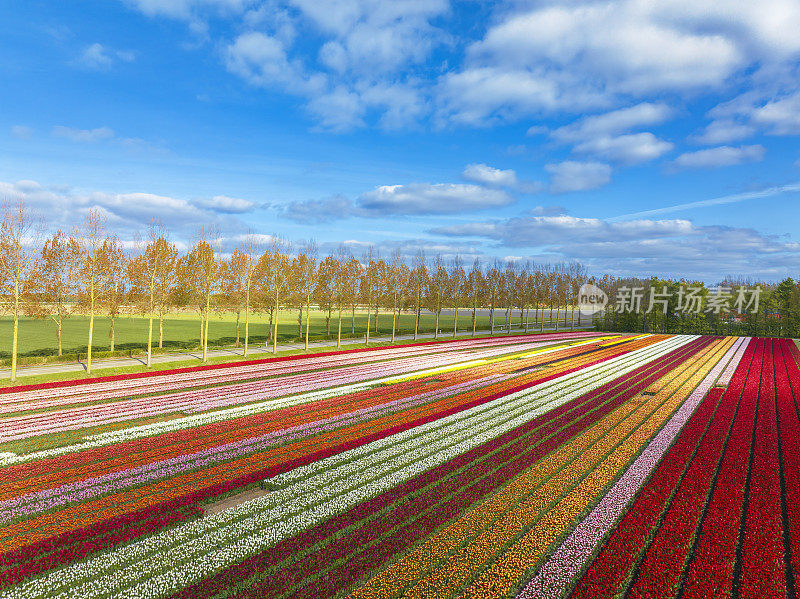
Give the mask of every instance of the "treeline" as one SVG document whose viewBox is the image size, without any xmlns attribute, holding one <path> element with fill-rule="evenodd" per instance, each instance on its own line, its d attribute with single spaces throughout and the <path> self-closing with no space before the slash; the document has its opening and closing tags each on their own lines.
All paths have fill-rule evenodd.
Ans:
<svg viewBox="0 0 800 599">
<path fill-rule="evenodd" d="M 104 316 L 110 321 L 110 349 L 113 353 L 115 320 L 125 310 L 148 316 L 146 346 L 148 367 L 153 346 L 164 347 L 164 317 L 177 310 L 197 312 L 202 360 L 207 360 L 209 320 L 214 313 L 235 312 L 237 347 L 241 336 L 246 357 L 250 336 L 250 314 L 268 315 L 267 342 L 277 351 L 278 313 L 282 310 L 297 310 L 297 336 L 309 341 L 311 306 L 324 311 L 328 338 L 355 334 L 355 311 L 367 311 L 366 343 L 372 330 L 378 331 L 378 315 L 390 320 L 393 341 L 400 312 L 414 314 L 414 338 L 418 335 L 422 309 L 434 314 L 436 336 L 443 309 L 453 313 L 453 336 L 462 318 L 475 335 L 478 310 L 488 310 L 491 334 L 498 328 L 510 331 L 512 314 L 527 330 L 536 323 L 561 317 L 566 326 L 586 324 L 589 319 L 578 310 L 580 286 L 590 282 L 608 293 L 609 308 L 593 319 L 599 329 L 612 331 L 792 336 L 800 335 L 800 290 L 790 278 L 776 286 L 748 281 L 722 281 L 729 287 L 760 285 L 763 290 L 757 313 L 739 314 L 734 311 L 682 313 L 675 304 L 680 285 L 699 287 L 704 298 L 712 292 L 700 282 L 590 276 L 585 267 L 576 262 L 545 265 L 529 261 L 465 263 L 458 257 L 427 256 L 421 251 L 408 260 L 399 250 L 386 257 L 369 247 L 357 257 L 344 245 L 324 257 L 312 241 L 297 247 L 277 237 L 245 235 L 232 251 L 222 252 L 219 233 L 212 229 L 200 230 L 191 247 L 181 252 L 163 227 L 153 221 L 144 238 L 125 244 L 110 230 L 102 212 L 93 209 L 73 231 L 47 234 L 44 221 L 34 218 L 22 203 L 6 203 L 0 233 L 0 279 L 4 309 L 13 317 L 11 376 L 16 379 L 19 317 L 28 316 L 54 321 L 58 355 L 62 354 L 62 322 L 72 314 L 88 315 L 86 370 L 91 372 L 95 316 Z M 636 311 L 618 312 L 614 306 L 620 288 L 665 286 L 673 295 L 665 314 L 648 310 L 647 296 Z"/>
<path fill-rule="evenodd" d="M 654 277 L 649 279 L 628 278 L 608 279 L 603 289 L 608 293 L 610 302 L 607 310 L 594 322 L 599 330 L 626 332 L 682 334 L 702 334 L 800 338 L 800 283 L 788 278 L 777 284 L 742 278 L 726 278 L 717 285 L 707 286 L 701 281 L 659 279 Z M 620 310 L 617 302 L 618 296 L 629 297 L 629 289 L 642 288 L 646 291 L 636 310 Z M 681 309 L 681 300 L 686 303 L 686 291 L 691 288 L 697 290 L 694 295 L 699 298 L 697 311 Z M 719 288 L 730 295 L 726 308 L 716 311 L 712 306 L 714 297 L 722 294 Z M 748 303 L 756 295 L 759 299 L 744 309 L 737 309 L 735 302 L 740 289 L 744 289 Z M 657 291 L 658 303 L 651 310 L 650 289 Z M 625 307 L 630 308 L 631 301 Z"/>
<path fill-rule="evenodd" d="M 88 315 L 86 370 L 91 373 L 94 319 L 101 314 L 110 320 L 110 349 L 113 353 L 115 320 L 129 307 L 148 317 L 147 366 L 154 346 L 163 347 L 163 322 L 170 311 L 191 309 L 197 312 L 203 362 L 207 360 L 209 319 L 214 312 L 235 312 L 237 344 L 241 333 L 245 357 L 248 351 L 251 313 L 268 314 L 267 340 L 277 352 L 278 313 L 282 310 L 297 310 L 298 337 L 303 337 L 308 348 L 311 307 L 316 307 L 326 314 L 326 333 L 341 342 L 343 328 L 355 334 L 355 310 L 367 312 L 366 343 L 380 315 L 391 320 L 392 341 L 401 310 L 414 313 L 414 338 L 418 336 L 421 310 L 430 310 L 435 320 L 435 335 L 439 334 L 442 310 L 453 311 L 453 336 L 462 320 L 476 334 L 477 311 L 488 309 L 492 335 L 497 327 L 510 331 L 512 312 L 528 327 L 539 320 L 569 313 L 569 324 L 581 324 L 581 315 L 575 311 L 579 287 L 591 279 L 579 263 L 548 265 L 499 261 L 483 264 L 479 259 L 466 266 L 459 257 L 446 260 L 440 255 L 427 256 L 421 251 L 408 262 L 399 251 L 384 258 L 370 246 L 359 257 L 342 244 L 334 254 L 322 256 L 313 241 L 296 247 L 277 237 L 259 244 L 263 236 L 245 236 L 233 251 L 222 254 L 216 230 L 200 230 L 192 246 L 182 253 L 159 224 L 152 223 L 145 238 L 126 246 L 109 228 L 103 213 L 93 210 L 75 230 L 44 235 L 44 223 L 33 218 L 22 204 L 6 205 L 0 236 L 0 261 L 5 308 L 13 317 L 11 377 L 16 378 L 19 319 L 22 315 L 53 320 L 59 356 L 62 352 L 62 322 L 72 314 Z"/>
</svg>

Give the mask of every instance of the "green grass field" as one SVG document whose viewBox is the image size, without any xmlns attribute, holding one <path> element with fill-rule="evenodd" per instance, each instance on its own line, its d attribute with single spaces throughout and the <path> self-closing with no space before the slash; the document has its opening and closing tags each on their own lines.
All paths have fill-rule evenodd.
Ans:
<svg viewBox="0 0 800 599">
<path fill-rule="evenodd" d="M 20 320 L 18 356 L 25 358 L 56 355 L 57 351 L 56 324 L 51 320 L 24 318 Z M 200 321 L 196 313 L 170 314 L 164 321 L 164 350 L 193 349 L 199 345 Z M 115 350 L 136 352 L 146 348 L 148 320 L 140 316 L 122 316 L 115 320 Z M 86 353 L 89 317 L 75 315 L 64 320 L 62 327 L 62 345 L 64 354 Z M 209 325 L 209 346 L 232 345 L 236 339 L 235 313 L 213 315 Z M 278 343 L 298 339 L 297 310 L 280 311 L 278 330 Z M 95 317 L 93 352 L 109 351 L 110 346 L 110 320 L 106 317 Z M 364 336 L 367 322 L 366 312 L 357 312 L 355 316 L 355 334 L 350 313 L 342 314 L 342 337 Z M 250 345 L 264 344 L 267 338 L 268 317 L 263 314 L 254 314 L 250 320 Z M 13 321 L 9 316 L 0 319 L 0 359 L 10 358 Z M 311 310 L 310 338 L 316 340 L 326 338 L 325 313 Z M 414 313 L 402 313 L 398 319 L 397 334 L 414 333 Z M 391 314 L 379 313 L 377 334 L 391 334 Z M 459 312 L 459 331 L 463 334 L 471 330 L 471 311 Z M 435 316 L 422 313 L 419 332 L 433 332 Z M 440 327 L 444 335 L 452 334 L 454 316 L 443 314 L 440 319 Z M 477 326 L 479 330 L 489 328 L 488 316 L 479 314 Z M 330 324 L 330 338 L 336 338 L 337 318 L 334 312 Z M 154 348 L 158 341 L 158 321 L 154 320 Z M 497 313 L 495 320 L 496 327 L 504 322 L 502 314 Z M 243 316 L 240 325 L 240 342 L 244 335 L 244 321 Z M 520 320 L 518 312 L 511 322 L 518 325 Z M 370 329 L 374 335 L 374 313 L 373 312 Z M 305 321 L 301 335 L 305 335 Z"/>
</svg>

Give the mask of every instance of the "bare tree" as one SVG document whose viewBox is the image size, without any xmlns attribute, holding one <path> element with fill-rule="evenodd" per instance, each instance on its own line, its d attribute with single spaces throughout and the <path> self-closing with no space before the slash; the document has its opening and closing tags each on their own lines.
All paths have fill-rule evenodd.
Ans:
<svg viewBox="0 0 800 599">
<path fill-rule="evenodd" d="M 148 229 L 148 244 L 139 250 L 139 254 L 129 263 L 128 277 L 134 292 L 145 300 L 140 307 L 141 311 L 148 314 L 147 368 L 151 366 L 153 335 L 153 319 L 157 310 L 159 315 L 159 348 L 163 348 L 163 319 L 170 290 L 174 282 L 178 253 L 177 247 L 167 240 L 167 235 L 162 223 L 152 220 Z"/>
<path fill-rule="evenodd" d="M 419 325 L 423 291 L 427 283 L 428 279 L 424 251 L 420 249 L 414 257 L 413 267 L 410 273 L 410 286 L 413 291 L 415 317 L 414 340 L 417 340 L 418 336 Z"/>
<path fill-rule="evenodd" d="M 67 238 L 58 230 L 53 236 L 44 243 L 41 253 L 41 258 L 29 282 L 33 293 L 38 301 L 32 301 L 27 304 L 29 314 L 37 318 L 51 318 L 56 325 L 58 356 L 63 354 L 62 337 L 62 324 L 64 319 L 69 317 L 68 301 L 75 292 L 77 246 L 74 241 Z"/>
<path fill-rule="evenodd" d="M 105 308 L 110 320 L 109 336 L 111 353 L 115 350 L 115 328 L 116 318 L 119 314 L 126 292 L 126 268 L 127 256 L 119 241 L 115 235 L 109 235 L 102 257 L 101 268 L 102 273 L 101 288 L 102 292 L 100 298 L 102 304 Z"/>
<path fill-rule="evenodd" d="M 104 256 L 109 250 L 109 241 L 106 226 L 107 219 L 100 210 L 91 209 L 81 225 L 76 227 L 73 237 L 80 248 L 78 259 L 78 272 L 80 305 L 88 307 L 89 313 L 89 322 L 86 369 L 87 373 L 91 373 L 92 350 L 94 326 L 94 317 L 102 289 Z"/>
<path fill-rule="evenodd" d="M 219 238 L 218 232 L 213 228 L 208 229 L 202 228 L 197 233 L 196 242 L 189 252 L 182 258 L 181 283 L 193 294 L 197 308 L 201 318 L 200 324 L 201 328 L 200 340 L 202 349 L 202 361 L 207 362 L 208 342 L 208 333 L 212 296 L 217 292 L 220 281 L 221 270 L 216 248 Z"/>
<path fill-rule="evenodd" d="M 19 317 L 23 307 L 23 297 L 26 293 L 29 280 L 36 270 L 43 236 L 43 225 L 40 219 L 32 215 L 21 200 L 14 203 L 6 202 L 3 208 L 3 220 L 0 226 L 0 283 L 5 294 L 11 296 L 10 307 L 13 317 L 11 381 L 16 381 L 18 345 Z"/>
</svg>

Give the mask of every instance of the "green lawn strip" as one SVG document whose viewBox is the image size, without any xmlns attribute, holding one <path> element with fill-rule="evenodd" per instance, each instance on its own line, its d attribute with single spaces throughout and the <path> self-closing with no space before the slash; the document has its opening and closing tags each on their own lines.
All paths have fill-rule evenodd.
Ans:
<svg viewBox="0 0 800 599">
<path fill-rule="evenodd" d="M 380 567 L 379 571 L 383 570 L 392 564 L 398 561 L 413 551 L 428 538 L 436 534 L 445 528 L 450 524 L 462 516 L 464 514 L 460 514 L 449 521 L 444 525 L 437 528 L 435 532 L 427 537 L 416 542 L 407 549 L 396 555 L 386 562 Z M 582 414 L 577 418 L 564 425 L 565 426 L 571 426 L 575 422 L 582 419 L 587 415 L 599 409 L 600 409 L 610 401 L 617 397 L 622 393 L 637 383 L 633 381 L 628 381 L 620 384 L 613 388 L 617 390 L 614 396 L 609 398 L 599 406 L 588 412 Z M 344 589 L 336 596 L 342 596 L 342 595 L 350 592 L 374 576 L 378 574 L 378 571 L 373 571 L 368 573 L 363 576 L 356 582 Z M 521 501 L 526 497 L 530 496 L 536 490 L 533 490 L 524 497 L 521 498 L 516 502 L 514 504 L 507 507 L 498 518 L 512 509 Z M 490 524 L 483 528 L 474 535 L 468 539 L 465 539 L 462 546 L 466 546 L 470 542 L 484 530 L 490 526 L 491 526 L 491 522 Z M 325 570 L 327 571 L 341 564 L 346 562 L 352 555 L 347 558 L 340 560 Z M 669 364 L 664 366 L 650 375 L 651 376 L 654 374 L 663 372 L 669 368 Z M 533 468 L 540 462 L 549 456 L 544 456 L 529 468 L 523 471 L 526 472 Z M 577 406 L 572 410 L 566 413 L 573 413 L 581 409 L 582 406 Z M 558 432 L 565 427 L 561 427 L 546 438 L 549 438 L 559 433 Z M 540 484 L 545 484 L 550 478 L 557 473 L 553 473 L 544 481 Z M 508 481 L 508 483 L 502 487 L 498 488 L 493 494 L 498 492 L 509 483 L 510 485 L 512 481 Z M 531 434 L 535 433 L 535 431 L 532 431 L 520 438 L 523 439 L 527 437 Z M 482 503 L 490 498 L 488 496 L 481 499 L 479 503 Z M 313 578 L 309 578 L 307 582 L 313 582 L 314 579 L 318 578 L 318 576 L 314 576 Z M 451 551 L 451 554 L 454 553 L 460 549 L 458 546 Z M 430 509 L 425 510 L 425 514 L 436 506 L 431 506 Z M 395 529 L 394 530 L 381 538 L 383 538 L 392 534 Z M 448 500 L 453 495 L 451 495 L 442 502 L 440 504 Z M 491 475 L 494 470 L 491 472 L 486 474 L 485 476 Z M 566 467 L 566 464 L 560 468 L 559 471 L 565 467 Z M 615 428 L 622 423 L 619 423 L 613 427 Z M 516 441 L 511 441 L 508 446 Z M 541 442 L 545 441 L 547 439 L 542 439 Z M 364 524 L 360 523 L 357 525 L 360 526 Z M 468 509 L 473 509 L 474 505 Z M 535 446 L 535 445 L 531 447 L 532 450 Z M 500 451 L 501 447 L 496 450 Z M 503 466 L 502 463 L 498 468 Z M 366 550 L 366 548 L 362 548 L 362 550 Z M 320 574 L 320 575 L 324 575 L 324 572 Z M 568 463 L 571 463 L 575 458 Z M 408 523 L 404 523 L 403 526 L 404 526 Z M 404 587 L 403 591 L 407 590 Z M 626 419 L 631 417 L 629 415 Z M 493 450 L 492 454 L 496 452 Z M 525 475 L 523 473 L 519 476 Z M 419 580 L 420 576 L 416 579 Z M 672 365 L 672 362 L 668 363 Z M 657 407 L 653 409 L 659 409 Z M 371 546 L 374 543 L 370 543 Z M 301 587 L 302 585 L 296 585 Z"/>
<path fill-rule="evenodd" d="M 51 356 L 57 359 L 57 327 L 54 321 L 22 317 L 19 321 L 19 358 L 37 360 Z M 172 313 L 164 318 L 164 349 L 189 349 L 199 346 L 199 316 L 192 313 Z M 140 315 L 130 316 L 126 315 L 115 318 L 115 348 L 121 352 L 146 350 L 148 318 Z M 62 349 L 65 354 L 86 354 L 88 334 L 88 316 L 75 315 L 62 321 Z M 236 338 L 235 313 L 226 313 L 209 319 L 209 346 L 234 345 Z M 278 319 L 278 343 L 305 339 L 305 317 L 300 331 L 297 325 L 297 312 L 281 310 Z M 337 319 L 332 319 L 329 333 L 325 324 L 325 313 L 312 309 L 309 330 L 309 339 L 337 339 Z M 96 314 L 94 321 L 93 353 L 110 350 L 110 318 Z M 355 331 L 352 331 L 350 315 L 342 319 L 342 340 L 362 337 L 366 334 L 367 312 L 356 311 Z M 250 320 L 250 344 L 265 344 L 270 318 L 251 313 Z M 10 359 L 13 318 L 0 316 L 0 358 Z M 392 314 L 380 313 L 377 334 L 374 325 L 374 311 L 370 316 L 370 335 L 391 335 Z M 415 317 L 414 313 L 402 313 L 396 320 L 395 335 L 414 334 Z M 434 315 L 421 313 L 418 333 L 433 333 L 436 319 Z M 454 316 L 442 314 L 439 324 L 441 338 L 452 336 Z M 472 332 L 471 311 L 466 318 L 462 310 L 459 320 L 461 333 Z M 478 314 L 476 329 L 490 329 L 490 320 L 488 315 Z M 512 319 L 512 328 L 523 328 L 525 323 L 516 316 Z M 157 349 L 158 322 L 155 318 L 154 323 L 154 350 Z M 240 322 L 240 346 L 244 340 L 244 317 Z M 495 329 L 500 335 L 502 321 L 495 318 Z M 530 320 L 530 326 L 535 327 L 540 321 L 535 324 Z M 564 328 L 570 328 L 570 320 Z"/>
<path fill-rule="evenodd" d="M 352 525 L 342 531 L 323 541 L 313 547 L 303 551 L 302 553 L 295 556 L 288 557 L 281 565 L 287 563 L 303 556 L 330 542 L 331 539 L 337 538 L 346 532 L 363 525 L 367 522 L 372 520 L 378 517 L 386 511 L 394 508 L 397 504 L 408 500 L 408 498 L 413 497 L 425 492 L 431 487 L 449 479 L 475 464 L 486 459 L 490 456 L 510 445 L 518 442 L 522 442 L 532 436 L 537 434 L 541 426 L 510 442 L 500 447 L 499 447 L 482 457 L 477 459 L 469 464 L 464 466 L 457 471 L 438 481 L 433 482 L 424 488 L 419 490 L 411 495 L 400 499 L 396 502 L 377 513 L 371 515 L 366 519 L 361 522 Z M 582 413 L 579 417 L 572 420 L 563 426 L 570 426 L 575 422 L 585 417 L 596 410 L 601 408 L 609 401 L 611 401 L 621 393 L 627 390 L 633 383 L 629 381 L 621 383 L 609 390 L 617 389 L 617 393 L 598 406 L 588 412 Z M 575 407 L 565 414 L 576 414 L 582 409 L 582 405 Z M 659 369 L 653 372 L 661 372 L 669 367 L 670 362 L 666 365 L 664 365 Z M 557 430 L 547 437 L 536 443 L 543 442 L 559 432 Z M 325 569 L 326 572 L 343 561 L 339 559 L 339 561 Z M 420 514 L 426 513 L 436 506 L 429 506 L 431 507 Z M 273 571 L 280 566 L 276 564 L 275 568 L 270 569 L 269 572 Z M 496 469 L 490 472 L 485 474 L 485 476 L 491 475 Z M 386 564 L 387 566 L 395 561 L 395 558 Z M 387 533 L 389 536 L 394 531 Z M 498 468 L 503 467 L 502 463 Z M 386 536 L 388 535 L 383 535 L 381 539 Z M 534 444 L 531 449 L 536 446 Z M 380 539 L 376 539 L 377 543 Z M 400 557 L 405 554 L 403 552 Z M 564 427 L 560 427 L 559 430 Z"/>
</svg>

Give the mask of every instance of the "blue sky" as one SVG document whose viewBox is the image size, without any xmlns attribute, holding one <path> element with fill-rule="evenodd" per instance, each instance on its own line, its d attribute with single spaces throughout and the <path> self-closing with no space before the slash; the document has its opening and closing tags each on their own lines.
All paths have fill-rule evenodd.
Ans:
<svg viewBox="0 0 800 599">
<path fill-rule="evenodd" d="M 175 240 L 189 244 L 199 225 L 217 224 L 230 248 L 245 234 L 278 235 L 296 242 L 313 237 L 326 251 L 345 241 L 358 253 L 370 243 L 386 254 L 396 249 L 473 257 L 581 261 L 595 274 L 667 275 L 716 281 L 727 275 L 774 279 L 800 275 L 800 4 L 797 0 L 731 1 L 513 2 L 333 0 L 154 0 L 51 2 L 33 1 L 0 5 L 0 197 L 24 200 L 47 215 L 50 226 L 67 230 L 92 207 L 107 212 L 110 228 L 129 240 L 154 216 L 169 227 Z"/>
</svg>

